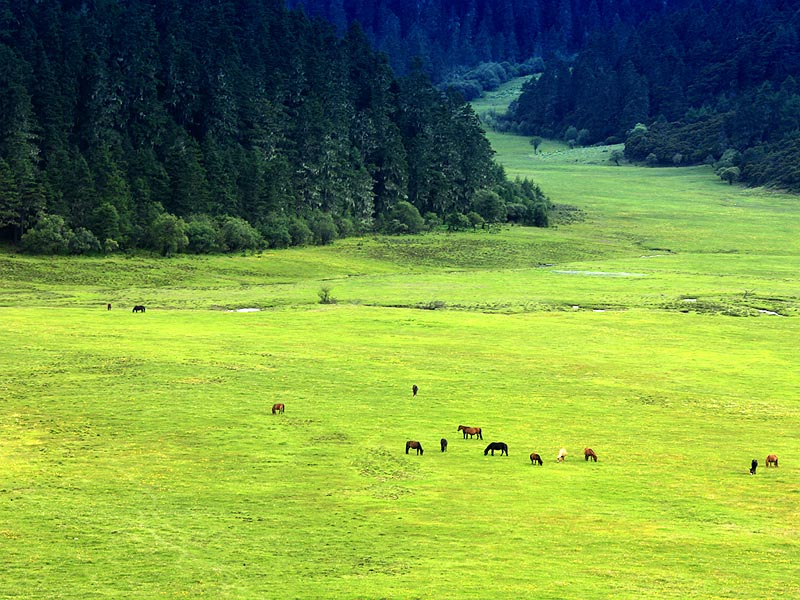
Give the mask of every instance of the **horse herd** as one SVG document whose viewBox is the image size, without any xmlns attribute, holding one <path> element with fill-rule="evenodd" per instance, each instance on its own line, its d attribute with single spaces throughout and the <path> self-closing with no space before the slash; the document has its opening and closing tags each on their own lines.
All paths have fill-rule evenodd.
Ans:
<svg viewBox="0 0 800 600">
<path fill-rule="evenodd" d="M 493 457 L 496 450 L 502 455 L 508 456 L 508 445 L 504 442 L 491 442 L 484 450 L 484 456 L 491 454 Z M 470 427 L 463 425 L 459 425 L 456 432 L 463 432 L 463 439 L 478 437 L 477 439 L 483 440 L 481 427 Z M 407 440 L 404 453 L 409 454 L 410 450 L 415 450 L 417 455 L 424 455 L 424 450 L 421 443 L 417 440 Z M 584 449 L 584 456 L 586 461 L 592 460 L 596 463 L 598 459 L 596 454 L 592 449 L 588 447 Z M 540 455 L 534 452 L 530 454 L 531 464 L 543 465 L 543 461 Z M 565 448 L 560 448 L 555 462 L 564 462 L 568 453 Z M 447 452 L 448 442 L 444 437 L 440 441 L 441 452 Z"/>
<path fill-rule="evenodd" d="M 475 439 L 483 440 L 482 428 L 459 425 L 456 431 L 463 433 L 463 439 Z M 496 450 L 502 455 L 508 456 L 508 445 L 504 442 L 491 442 L 484 450 L 484 456 L 491 454 L 493 457 Z M 424 448 L 419 440 L 407 440 L 404 453 L 409 454 L 410 450 L 415 450 L 416 455 L 424 455 Z M 592 448 L 586 447 L 583 452 L 585 461 L 598 462 L 597 455 Z M 766 466 L 778 467 L 778 455 L 771 454 L 766 457 Z M 538 453 L 534 452 L 529 455 L 532 465 L 537 464 L 541 466 L 545 463 Z M 275 403 L 272 407 L 272 414 L 283 414 L 286 406 L 282 403 Z M 563 447 L 557 452 L 556 462 L 565 462 L 567 455 L 567 450 Z M 443 437 L 440 441 L 441 452 L 446 452 L 448 447 L 448 440 Z M 755 474 L 759 462 L 754 458 L 751 463 L 750 474 Z M 415 397 L 418 392 L 418 386 L 414 385 L 411 390 Z M 135 307 L 134 310 L 141 308 L 144 312 L 144 307 Z"/>
</svg>

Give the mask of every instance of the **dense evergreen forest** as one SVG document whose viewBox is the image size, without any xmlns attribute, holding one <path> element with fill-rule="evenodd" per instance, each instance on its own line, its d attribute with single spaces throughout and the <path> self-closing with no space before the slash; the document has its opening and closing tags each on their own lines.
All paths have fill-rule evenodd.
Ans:
<svg viewBox="0 0 800 600">
<path fill-rule="evenodd" d="M 652 165 L 715 164 L 721 177 L 731 182 L 738 179 L 754 185 L 774 185 L 800 192 L 800 5 L 788 1 L 698 0 L 679 10 L 659 12 L 635 28 L 621 22 L 594 33 L 584 49 L 571 60 L 548 60 L 541 75 L 529 81 L 504 126 L 524 134 L 561 138 L 577 143 L 624 142 L 626 157 Z"/>
<path fill-rule="evenodd" d="M 374 46 L 387 54 L 396 73 L 403 73 L 416 57 L 420 57 L 426 70 L 436 82 L 444 81 L 460 69 L 473 67 L 480 63 L 501 63 L 520 64 L 534 57 L 568 56 L 584 47 L 592 32 L 607 29 L 619 22 L 633 27 L 652 16 L 687 4 L 685 0 L 373 0 L 286 0 L 291 7 L 302 7 L 310 14 L 325 18 L 343 32 L 352 21 L 358 21 Z"/>
<path fill-rule="evenodd" d="M 419 69 L 396 79 L 385 57 L 374 52 L 357 25 L 339 33 L 332 25 L 287 10 L 280 0 L 0 0 L 0 238 L 36 252 L 80 252 L 148 247 L 162 252 L 230 250 L 330 242 L 333 238 L 376 229 L 393 232 L 415 231 L 445 221 L 452 229 L 508 219 L 530 224 L 547 225 L 547 200 L 532 182 L 509 182 L 496 162 L 476 116 L 457 94 L 437 91 Z"/>
</svg>

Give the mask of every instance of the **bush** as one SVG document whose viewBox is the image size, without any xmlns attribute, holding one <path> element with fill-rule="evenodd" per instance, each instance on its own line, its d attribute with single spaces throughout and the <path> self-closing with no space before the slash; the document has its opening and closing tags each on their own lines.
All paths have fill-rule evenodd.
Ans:
<svg viewBox="0 0 800 600">
<path fill-rule="evenodd" d="M 291 242 L 293 246 L 304 246 L 309 244 L 313 241 L 314 237 L 313 233 L 304 219 L 300 217 L 291 217 L 288 227 L 289 233 L 291 237 Z"/>
<path fill-rule="evenodd" d="M 258 228 L 260 233 L 266 244 L 270 248 L 288 248 L 292 243 L 292 237 L 289 230 L 290 221 L 287 217 L 280 215 L 268 215 L 260 224 Z"/>
<path fill-rule="evenodd" d="M 440 227 L 443 223 L 442 219 L 436 213 L 432 212 L 426 212 L 423 217 L 426 228 L 430 230 Z"/>
<path fill-rule="evenodd" d="M 326 245 L 332 243 L 338 236 L 338 232 L 332 217 L 329 213 L 324 213 L 318 212 L 313 215 L 309 222 L 309 227 L 313 235 L 314 243 L 318 245 Z"/>
<path fill-rule="evenodd" d="M 24 251 L 32 253 L 53 255 L 66 254 L 70 251 L 70 241 L 75 234 L 67 227 L 64 218 L 58 215 L 41 214 L 35 226 L 28 230 L 21 238 L 21 246 Z"/>
<path fill-rule="evenodd" d="M 447 216 L 445 221 L 449 231 L 457 231 L 469 229 L 472 225 L 468 217 L 463 214 L 454 212 Z"/>
<path fill-rule="evenodd" d="M 504 223 L 507 219 L 507 209 L 504 201 L 496 192 L 484 189 L 476 192 L 473 197 L 472 206 L 475 211 L 488 223 Z"/>
<path fill-rule="evenodd" d="M 163 256 L 169 256 L 176 253 L 181 252 L 188 246 L 189 241 L 186 232 L 187 227 L 186 222 L 174 215 L 167 213 L 162 213 L 156 217 L 149 229 L 149 234 L 151 246 Z"/>
<path fill-rule="evenodd" d="M 420 214 L 417 208 L 409 202 L 405 201 L 398 201 L 389 213 L 389 225 L 390 233 L 419 233 L 425 228 L 425 221 Z"/>
<path fill-rule="evenodd" d="M 470 211 L 466 216 L 470 224 L 473 229 L 484 226 L 486 222 L 484 218 L 481 215 L 474 211 Z"/>
<path fill-rule="evenodd" d="M 209 253 L 219 249 L 218 242 L 219 236 L 219 232 L 217 227 L 213 220 L 207 215 L 197 215 L 189 217 L 187 223 L 186 234 L 189 240 L 188 249 L 195 253 Z"/>
<path fill-rule="evenodd" d="M 220 219 L 219 236 L 220 245 L 224 249 L 230 251 L 255 250 L 261 247 L 262 240 L 259 232 L 246 221 L 238 217 L 226 216 Z"/>
<path fill-rule="evenodd" d="M 331 287 L 326 285 L 318 291 L 319 301 L 320 304 L 336 304 L 336 299 L 332 297 L 331 292 Z"/>
<path fill-rule="evenodd" d="M 86 228 L 81 227 L 76 229 L 74 233 L 69 240 L 69 251 L 73 254 L 88 254 L 99 253 L 101 250 L 101 244 L 95 235 Z"/>
</svg>

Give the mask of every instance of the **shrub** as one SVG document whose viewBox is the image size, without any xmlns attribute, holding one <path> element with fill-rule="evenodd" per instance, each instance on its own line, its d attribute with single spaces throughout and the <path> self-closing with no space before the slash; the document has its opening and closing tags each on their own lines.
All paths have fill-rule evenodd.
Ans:
<svg viewBox="0 0 800 600">
<path fill-rule="evenodd" d="M 331 292 L 331 287 L 326 285 L 318 291 L 319 301 L 320 304 L 336 304 L 336 299 L 332 297 Z"/>
<path fill-rule="evenodd" d="M 151 246 L 163 256 L 169 256 L 176 253 L 181 252 L 188 246 L 189 241 L 186 232 L 187 226 L 184 220 L 174 215 L 167 213 L 162 213 L 156 217 L 149 229 L 149 234 Z"/>
<path fill-rule="evenodd" d="M 310 244 L 313 240 L 314 236 L 306 221 L 301 217 L 292 217 L 289 222 L 288 226 L 288 230 L 291 237 L 291 244 L 294 246 L 302 246 Z"/>
<path fill-rule="evenodd" d="M 69 240 L 69 251 L 73 254 L 89 254 L 101 252 L 101 245 L 98 239 L 92 232 L 85 228 L 79 226 Z"/>
<path fill-rule="evenodd" d="M 262 240 L 259 232 L 246 221 L 238 217 L 226 216 L 220 219 L 219 236 L 220 246 L 228 251 L 255 250 L 261 247 Z"/>
<path fill-rule="evenodd" d="M 326 245 L 332 243 L 338 236 L 338 232 L 332 217 L 329 213 L 318 212 L 313 215 L 309 222 L 309 227 L 313 235 L 314 243 L 318 245 Z"/>
<path fill-rule="evenodd" d="M 292 243 L 292 238 L 289 229 L 290 222 L 289 218 L 282 215 L 272 214 L 266 217 L 258 226 L 258 230 L 268 248 L 288 248 Z"/>
<path fill-rule="evenodd" d="M 465 230 L 471 228 L 471 223 L 468 217 L 463 214 L 454 212 L 449 214 L 446 218 L 445 222 L 447 223 L 448 230 L 453 231 Z"/>
<path fill-rule="evenodd" d="M 398 201 L 389 213 L 389 229 L 396 229 L 390 233 L 419 233 L 425 228 L 425 221 L 420 214 L 417 208 L 409 202 L 405 201 Z"/>
<path fill-rule="evenodd" d="M 209 253 L 219 249 L 218 243 L 219 235 L 219 231 L 213 220 L 208 215 L 197 215 L 189 217 L 187 221 L 186 233 L 189 240 L 188 247 L 189 250 L 196 253 Z"/>
<path fill-rule="evenodd" d="M 28 230 L 21 238 L 21 246 L 24 251 L 32 253 L 55 255 L 68 253 L 70 249 L 70 242 L 74 234 L 66 225 L 65 220 L 60 215 L 41 214 L 35 226 Z"/>
</svg>

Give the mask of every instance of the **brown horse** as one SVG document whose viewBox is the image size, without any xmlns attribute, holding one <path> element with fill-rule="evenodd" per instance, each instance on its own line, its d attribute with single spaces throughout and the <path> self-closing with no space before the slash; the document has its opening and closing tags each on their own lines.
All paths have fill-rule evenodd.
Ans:
<svg viewBox="0 0 800 600">
<path fill-rule="evenodd" d="M 584 451 L 585 460 L 588 461 L 591 459 L 595 462 L 597 462 L 597 456 L 594 451 L 590 448 L 585 448 Z"/>
<path fill-rule="evenodd" d="M 535 453 L 530 453 L 530 458 L 532 465 L 536 463 L 540 466 L 542 466 L 543 462 L 539 454 Z"/>
<path fill-rule="evenodd" d="M 415 449 L 417 455 L 422 455 L 424 452 L 420 442 L 411 440 L 406 442 L 406 446 L 405 451 L 407 455 L 410 449 Z"/>
<path fill-rule="evenodd" d="M 285 409 L 285 407 L 283 403 L 277 403 L 272 406 L 272 414 L 276 414 L 279 413 L 283 414 Z"/>
<path fill-rule="evenodd" d="M 477 435 L 479 440 L 483 440 L 482 433 L 482 429 L 479 427 L 468 427 L 463 425 L 459 425 L 457 431 L 463 431 L 465 440 L 469 434 L 470 438 Z"/>
<path fill-rule="evenodd" d="M 771 454 L 766 457 L 766 467 L 768 467 L 773 466 L 778 467 L 778 456 L 775 454 Z"/>
</svg>

